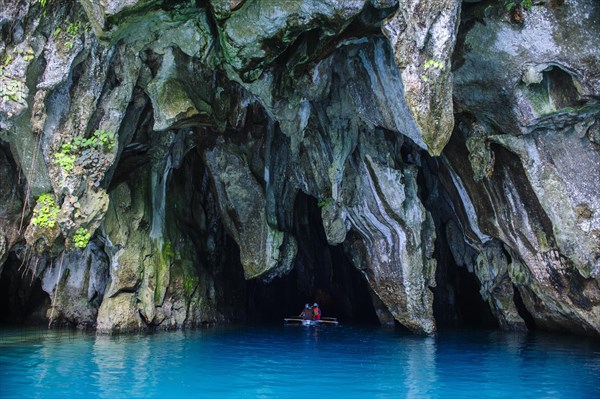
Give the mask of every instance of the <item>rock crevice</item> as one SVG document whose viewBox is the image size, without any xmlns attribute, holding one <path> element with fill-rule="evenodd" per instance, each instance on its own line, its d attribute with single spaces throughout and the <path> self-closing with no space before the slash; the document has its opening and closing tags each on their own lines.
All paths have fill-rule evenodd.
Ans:
<svg viewBox="0 0 600 399">
<path fill-rule="evenodd" d="M 359 291 L 383 325 L 396 321 L 417 334 L 434 334 L 442 325 L 489 317 L 503 330 L 537 328 L 600 335 L 600 146 L 600 72 L 597 60 L 600 8 L 595 0 L 535 4 L 516 18 L 501 5 L 453 0 L 249 1 L 172 2 L 139 0 L 40 2 L 9 1 L 0 13 L 0 178 L 0 284 L 22 294 L 20 302 L 5 294 L 5 320 L 16 316 L 18 306 L 27 306 L 32 317 L 109 332 L 154 328 L 181 328 L 247 320 L 257 310 L 247 303 L 264 301 L 284 285 L 295 283 L 301 301 L 322 298 L 351 315 Z M 477 298 L 477 318 L 464 310 L 465 298 Z M 320 247 L 330 260 L 316 261 L 309 245 Z M 306 231 L 325 235 L 317 240 L 300 236 Z M 25 278 L 36 283 L 25 290 Z"/>
</svg>

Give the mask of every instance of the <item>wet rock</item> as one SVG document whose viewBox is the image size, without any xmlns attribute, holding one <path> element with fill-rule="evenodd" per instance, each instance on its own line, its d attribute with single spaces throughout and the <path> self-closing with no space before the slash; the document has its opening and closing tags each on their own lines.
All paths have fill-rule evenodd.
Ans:
<svg viewBox="0 0 600 399">
<path fill-rule="evenodd" d="M 14 161 L 9 157 L 9 154 L 0 143 L 0 175 L 3 183 L 0 189 L 0 201 L 3 205 L 0 209 L 0 276 L 9 252 L 19 239 L 21 223 L 20 216 L 23 211 L 22 206 L 22 200 L 20 186 L 18 180 L 18 173 L 15 169 Z"/>
<path fill-rule="evenodd" d="M 318 202 L 328 244 L 340 245 L 368 283 L 377 316 L 386 325 L 396 320 L 417 333 L 433 334 L 437 329 L 432 310 L 435 267 L 464 267 L 461 272 L 474 274 L 481 293 L 503 329 L 521 329 L 526 325 L 598 335 L 600 208 L 597 196 L 600 75 L 597 59 L 598 6 L 591 0 L 551 4 L 545 1 L 510 16 L 501 5 L 451 0 L 273 1 L 268 0 L 185 2 L 175 5 L 144 0 L 86 1 L 75 4 L 49 2 L 42 19 L 38 2 L 0 9 L 0 51 L 13 57 L 2 65 L 0 115 L 0 176 L 0 266 L 20 240 L 37 249 L 38 258 L 50 259 L 33 274 L 43 277 L 46 292 L 56 295 L 53 318 L 81 325 L 97 324 L 101 332 L 206 325 L 242 319 L 245 279 L 269 280 L 290 272 L 296 263 L 299 241 L 293 204 L 300 195 Z M 29 219 L 34 200 L 46 192 L 62 207 L 55 227 L 39 230 Z M 96 145 L 73 150 L 73 168 L 56 161 L 77 140 L 92 138 L 97 129 L 115 134 L 111 149 Z M 73 250 L 74 232 L 82 226 L 95 238 L 85 251 Z M 107 264 L 110 278 L 99 277 Z M 452 262 L 440 258 L 445 250 Z M 64 253 L 63 271 L 57 263 Z"/>
<path fill-rule="evenodd" d="M 277 268 L 276 273 L 286 273 L 292 266 L 290 261 L 295 255 L 295 246 L 284 246 L 285 233 L 269 225 L 265 213 L 265 199 L 263 189 L 254 178 L 242 158 L 221 148 L 217 147 L 206 154 L 209 167 L 215 180 L 223 220 L 229 232 L 240 247 L 240 255 L 246 279 L 254 278 L 265 274 L 272 275 Z M 293 252 L 287 254 L 286 249 Z"/>
<path fill-rule="evenodd" d="M 461 2 L 456 0 L 400 0 L 398 9 L 394 15 L 384 21 L 383 30 L 392 43 L 396 63 L 401 71 L 405 97 L 407 105 L 418 126 L 429 153 L 439 155 L 450 137 L 454 123 L 452 104 L 452 89 L 453 83 L 450 59 L 454 49 L 459 18 Z"/>
<path fill-rule="evenodd" d="M 108 270 L 108 257 L 95 242 L 91 242 L 83 251 L 78 249 L 64 253 L 54 259 L 51 265 L 44 268 L 42 264 L 37 266 L 41 269 L 42 288 L 51 297 L 51 306 L 46 315 L 51 322 L 59 324 L 66 324 L 83 328 L 96 328 L 98 309 L 103 301 L 109 275 Z"/>
<path fill-rule="evenodd" d="M 115 297 L 108 297 L 102 303 L 98 312 L 97 330 L 104 333 L 117 332 L 128 332 L 141 330 L 147 327 L 142 321 L 136 307 L 136 298 L 134 293 L 123 293 Z"/>
<path fill-rule="evenodd" d="M 258 78 L 265 67 L 285 51 L 302 33 L 315 29 L 320 29 L 323 38 L 334 36 L 340 33 L 361 11 L 365 5 L 365 0 L 352 0 L 341 3 L 337 1 L 328 0 L 317 2 L 308 2 L 293 0 L 278 4 L 268 0 L 260 0 L 245 3 L 225 20 L 219 32 L 219 38 L 223 48 L 223 57 L 244 82 L 250 82 Z"/>
<path fill-rule="evenodd" d="M 599 304 L 592 289 L 600 266 L 596 215 L 598 210 L 596 177 L 600 172 L 600 156 L 588 130 L 594 124 L 600 110 L 594 98 L 600 89 L 597 64 L 590 61 L 590 54 L 599 52 L 597 44 L 585 40 L 590 31 L 598 31 L 598 9 L 590 0 L 554 7 L 543 4 L 524 11 L 522 25 L 512 24 L 501 15 L 489 13 L 483 22 L 471 21 L 465 31 L 463 47 L 458 49 L 459 65 L 455 74 L 455 104 L 464 114 L 465 125 L 470 127 L 463 131 L 474 175 L 451 161 L 469 194 L 476 202 L 469 217 L 474 235 L 484 244 L 490 235 L 503 241 L 514 259 L 511 273 L 526 308 L 538 326 L 597 334 L 600 326 L 596 315 Z M 566 294 L 568 286 L 577 286 L 578 297 Z M 459 153 L 454 146 L 447 156 L 455 158 Z M 575 51 L 572 43 L 587 43 Z M 482 188 L 472 184 L 471 178 L 484 184 Z M 589 209 L 585 218 L 576 210 Z M 570 22 L 576 14 L 577 24 Z M 497 160 L 502 153 L 502 166 Z"/>
</svg>

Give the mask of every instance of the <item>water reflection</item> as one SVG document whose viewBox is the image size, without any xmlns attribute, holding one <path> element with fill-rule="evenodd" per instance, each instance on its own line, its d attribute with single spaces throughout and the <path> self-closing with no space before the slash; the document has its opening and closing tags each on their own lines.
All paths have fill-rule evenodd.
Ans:
<svg viewBox="0 0 600 399">
<path fill-rule="evenodd" d="M 115 397 L 124 395 L 123 388 L 120 383 L 125 374 L 128 352 L 124 345 L 119 344 L 120 339 L 106 336 L 98 336 L 95 340 L 93 347 L 92 358 L 92 362 L 97 366 L 97 372 L 92 374 L 96 386 L 99 390 L 100 397 L 105 398 Z M 130 354 L 135 356 L 135 350 L 130 350 Z"/>
<path fill-rule="evenodd" d="M 172 378 L 161 381 L 159 373 L 170 367 L 177 367 L 178 363 L 184 356 L 184 334 L 180 331 L 166 334 L 130 336 L 114 336 L 98 335 L 93 342 L 92 361 L 97 366 L 97 372 L 93 373 L 94 384 L 99 390 L 100 397 L 104 398 L 127 397 L 138 397 L 151 396 L 158 391 L 159 385 L 168 385 L 173 383 Z"/>
<path fill-rule="evenodd" d="M 405 368 L 405 382 L 407 398 L 428 398 L 430 387 L 437 385 L 436 364 L 436 343 L 434 338 L 430 337 L 411 340 L 411 344 L 407 346 L 407 350 Z"/>
<path fill-rule="evenodd" d="M 520 397 L 586 398 L 600 397 L 600 387 L 595 383 L 600 372 L 600 347 L 598 342 L 579 338 L 571 339 L 555 336 L 463 331 L 444 333 L 435 338 L 408 336 L 378 329 L 320 326 L 316 327 L 243 328 L 194 332 L 178 332 L 116 337 L 75 333 L 46 332 L 38 336 L 31 335 L 13 336 L 0 334 L 0 398 L 101 398 L 202 397 L 207 398 L 272 397 L 299 398 L 328 396 L 332 398 L 447 398 Z"/>
</svg>

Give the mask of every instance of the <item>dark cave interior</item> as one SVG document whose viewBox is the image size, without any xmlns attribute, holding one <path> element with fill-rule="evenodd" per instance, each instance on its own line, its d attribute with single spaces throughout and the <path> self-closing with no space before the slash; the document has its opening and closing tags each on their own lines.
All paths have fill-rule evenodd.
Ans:
<svg viewBox="0 0 600 399">
<path fill-rule="evenodd" d="M 302 193 L 296 197 L 294 217 L 294 234 L 298 241 L 298 254 L 291 272 L 268 283 L 253 281 L 248 283 L 248 295 L 250 307 L 249 319 L 258 322 L 281 322 L 284 317 L 295 316 L 299 314 L 305 303 L 318 303 L 324 316 L 336 317 L 341 321 L 369 324 L 377 324 L 378 320 L 373 307 L 367 283 L 345 255 L 341 245 L 335 246 L 328 245 L 323 227 L 317 200 Z"/>
<path fill-rule="evenodd" d="M 337 317 L 342 323 L 379 324 L 368 283 L 347 257 L 342 245 L 331 246 L 327 243 L 317 199 L 300 192 L 295 198 L 292 233 L 298 242 L 298 252 L 291 271 L 268 282 L 257 280 L 243 281 L 237 244 L 225 234 L 221 224 L 217 247 L 222 251 L 204 264 L 221 274 L 220 290 L 238 291 L 236 295 L 223 291 L 222 298 L 237 296 L 236 302 L 224 305 L 229 308 L 237 305 L 238 322 L 259 323 L 281 323 L 283 318 L 298 315 L 305 303 L 319 303 L 324 316 Z M 435 255 L 438 261 L 437 274 L 437 286 L 434 290 L 434 314 L 439 328 L 464 326 L 489 328 L 498 327 L 488 307 L 479 294 L 479 283 L 475 275 L 456 265 L 442 235 L 438 233 Z M 23 272 L 23 248 L 16 246 L 5 262 L 0 279 L 0 323 L 46 324 L 45 312 L 50 306 L 50 296 L 42 290 L 40 280 L 31 278 L 31 272 Z M 198 151 L 190 151 L 179 169 L 173 171 L 169 179 L 170 192 L 189 199 L 188 206 L 199 203 L 205 210 L 214 205 L 214 199 L 209 199 L 205 194 L 208 190 L 207 175 Z M 169 215 L 180 220 L 175 226 L 186 231 L 198 249 L 201 259 L 206 259 L 206 232 L 194 225 L 203 217 L 196 215 L 190 216 L 189 212 Z M 429 176 L 421 177 L 419 183 L 422 187 L 423 203 L 427 206 L 428 182 L 432 177 L 432 172 L 424 172 Z M 437 229 L 441 229 L 446 209 L 438 204 L 434 204 Z M 128 178 L 122 176 L 121 181 L 135 178 L 140 174 L 132 167 Z M 177 199 L 179 212 L 186 204 L 185 200 Z M 220 221 L 204 219 L 206 224 L 219 225 Z M 214 261 L 222 266 L 213 266 Z M 146 161 L 139 165 L 149 165 Z"/>
</svg>

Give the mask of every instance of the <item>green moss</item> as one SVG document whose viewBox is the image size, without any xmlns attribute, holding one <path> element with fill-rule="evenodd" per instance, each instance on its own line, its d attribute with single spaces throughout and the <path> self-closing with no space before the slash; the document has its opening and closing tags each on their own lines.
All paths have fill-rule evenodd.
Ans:
<svg viewBox="0 0 600 399">
<path fill-rule="evenodd" d="M 116 145 L 116 141 L 115 134 L 111 132 L 108 132 L 102 129 L 99 129 L 94 132 L 92 136 L 88 138 L 80 137 L 76 137 L 73 142 L 74 147 L 83 149 L 88 148 L 96 148 L 103 151 L 110 150 Z"/>
<path fill-rule="evenodd" d="M 183 289 L 183 294 L 187 304 L 191 301 L 192 297 L 198 286 L 199 282 L 199 278 L 196 271 L 194 266 L 194 262 L 187 260 L 179 260 L 173 264 L 172 273 L 173 279 L 179 283 Z"/>
<path fill-rule="evenodd" d="M 540 116 L 550 114 L 557 111 L 550 99 L 546 88 L 541 84 L 532 84 L 528 86 L 525 86 L 524 91 L 531 104 L 534 111 Z"/>
<path fill-rule="evenodd" d="M 198 277 L 195 275 L 184 273 L 183 280 L 184 293 L 186 298 L 190 299 L 193 294 L 195 289 L 198 284 Z"/>
<path fill-rule="evenodd" d="M 171 248 L 171 241 L 166 241 L 163 246 L 162 249 L 162 255 L 163 259 L 171 260 L 173 255 Z"/>
<path fill-rule="evenodd" d="M 317 204 L 319 208 L 322 208 L 333 204 L 333 198 L 329 197 L 319 200 Z"/>
<path fill-rule="evenodd" d="M 155 263 L 155 286 L 154 299 L 156 304 L 160 306 L 164 298 L 170 277 L 170 270 L 173 258 L 172 246 L 170 240 L 163 243 L 159 253 L 158 259 Z"/>
<path fill-rule="evenodd" d="M 49 193 L 41 194 L 37 201 L 37 205 L 33 212 L 33 218 L 31 219 L 31 223 L 36 226 L 44 228 L 54 228 L 58 214 L 60 210 L 55 201 Z"/>
</svg>

